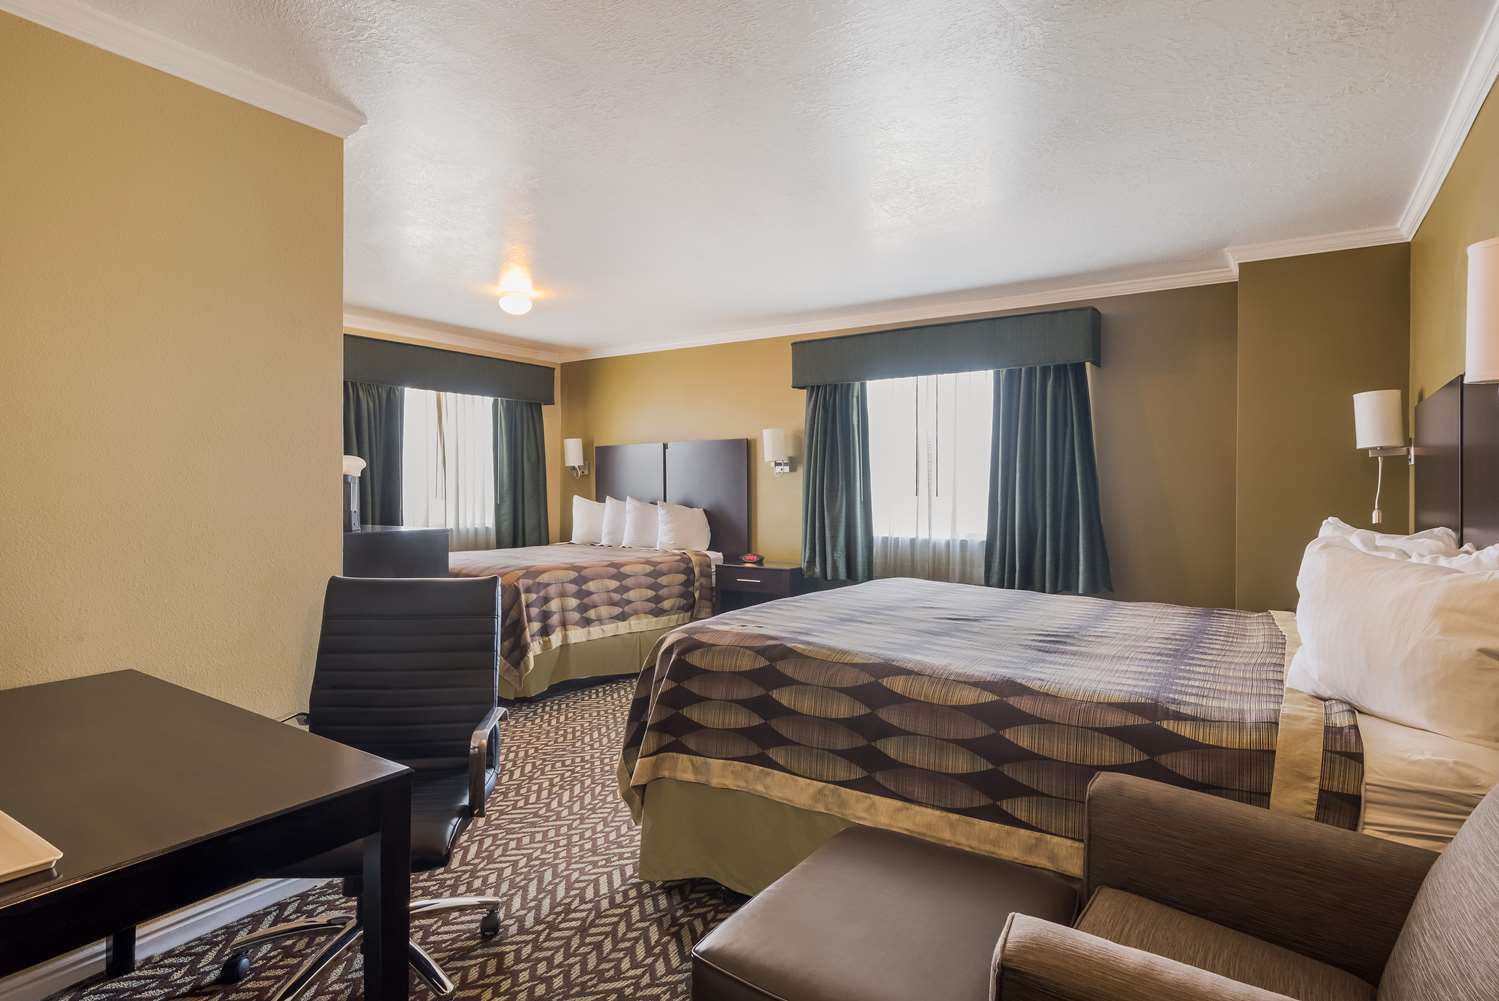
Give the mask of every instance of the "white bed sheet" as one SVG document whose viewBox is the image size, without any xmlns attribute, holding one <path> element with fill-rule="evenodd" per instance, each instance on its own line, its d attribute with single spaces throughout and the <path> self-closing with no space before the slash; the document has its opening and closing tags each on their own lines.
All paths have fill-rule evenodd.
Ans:
<svg viewBox="0 0 1499 1001">
<path fill-rule="evenodd" d="M 1444 736 L 1359 713 L 1358 722 L 1364 751 L 1363 833 L 1440 852 L 1482 797 L 1499 782 L 1499 750 L 1454 740 Z"/>
</svg>

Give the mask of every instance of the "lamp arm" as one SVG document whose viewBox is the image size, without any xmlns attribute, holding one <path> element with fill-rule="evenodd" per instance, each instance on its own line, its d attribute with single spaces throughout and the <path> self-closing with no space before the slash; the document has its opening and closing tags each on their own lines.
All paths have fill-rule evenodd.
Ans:
<svg viewBox="0 0 1499 1001">
<path fill-rule="evenodd" d="M 1384 456 L 1380 454 L 1377 458 L 1377 469 L 1376 494 L 1371 519 L 1372 524 L 1376 526 L 1382 524 L 1382 511 L 1380 507 L 1380 501 L 1382 489 L 1382 481 Z"/>
</svg>

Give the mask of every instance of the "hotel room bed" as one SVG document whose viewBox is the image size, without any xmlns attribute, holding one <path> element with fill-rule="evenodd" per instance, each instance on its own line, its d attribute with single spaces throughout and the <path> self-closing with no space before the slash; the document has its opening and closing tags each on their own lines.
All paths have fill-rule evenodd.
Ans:
<svg viewBox="0 0 1499 1001">
<path fill-rule="evenodd" d="M 636 673 L 655 642 L 672 628 L 713 614 L 712 556 L 706 553 L 565 544 L 450 553 L 450 576 L 498 576 L 501 584 L 501 696 L 508 698 L 536 696 L 561 681 Z"/>
<path fill-rule="evenodd" d="M 1358 824 L 1362 758 L 1356 716 L 1346 704 L 1283 696 L 1284 669 L 1295 647 L 1294 616 L 1045 595 L 897 578 L 783 600 L 684 626 L 662 639 L 641 676 L 630 713 L 620 771 L 622 791 L 642 825 L 641 876 L 650 880 L 706 876 L 744 892 L 757 892 L 842 826 L 863 823 L 1074 875 L 1080 873 L 1084 794 L 1089 780 L 1100 771 L 1121 771 L 1354 828 Z"/>
</svg>

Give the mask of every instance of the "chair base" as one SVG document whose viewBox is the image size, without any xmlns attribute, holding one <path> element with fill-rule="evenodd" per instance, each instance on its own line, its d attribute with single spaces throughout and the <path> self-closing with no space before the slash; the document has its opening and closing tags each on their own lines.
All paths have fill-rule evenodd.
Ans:
<svg viewBox="0 0 1499 1001">
<path fill-rule="evenodd" d="M 335 916 L 284 923 L 242 936 L 231 944 L 232 954 L 223 965 L 219 980 L 224 983 L 237 983 L 249 974 L 251 963 L 247 950 L 278 939 L 313 934 L 333 935 L 332 939 L 303 963 L 271 996 L 271 1001 L 292 1001 L 301 996 L 325 969 L 363 936 L 363 924 L 355 916 Z M 492 897 L 455 897 L 414 901 L 409 912 L 414 917 L 446 911 L 483 908 L 485 912 L 480 922 L 480 935 L 489 940 L 501 932 L 498 911 L 501 901 Z M 414 941 L 408 941 L 408 961 L 413 970 L 437 997 L 448 997 L 455 990 L 453 983 L 427 952 Z"/>
</svg>

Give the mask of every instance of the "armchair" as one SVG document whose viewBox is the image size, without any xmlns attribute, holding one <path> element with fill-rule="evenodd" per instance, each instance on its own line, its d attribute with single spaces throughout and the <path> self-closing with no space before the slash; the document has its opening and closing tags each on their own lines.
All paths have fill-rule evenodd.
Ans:
<svg viewBox="0 0 1499 1001">
<path fill-rule="evenodd" d="M 1287 999 L 1411 1001 L 1430 998 L 1479 999 L 1499 983 L 1499 810 L 1499 792 L 1489 793 L 1443 856 L 1133 777 L 1112 774 L 1095 777 L 1088 794 L 1084 891 L 1088 904 L 1072 928 L 1016 913 L 1010 917 L 995 951 L 992 995 L 1001 1001 L 1155 1001 L 1163 997 L 1220 1001 L 1281 1001 Z"/>
</svg>

